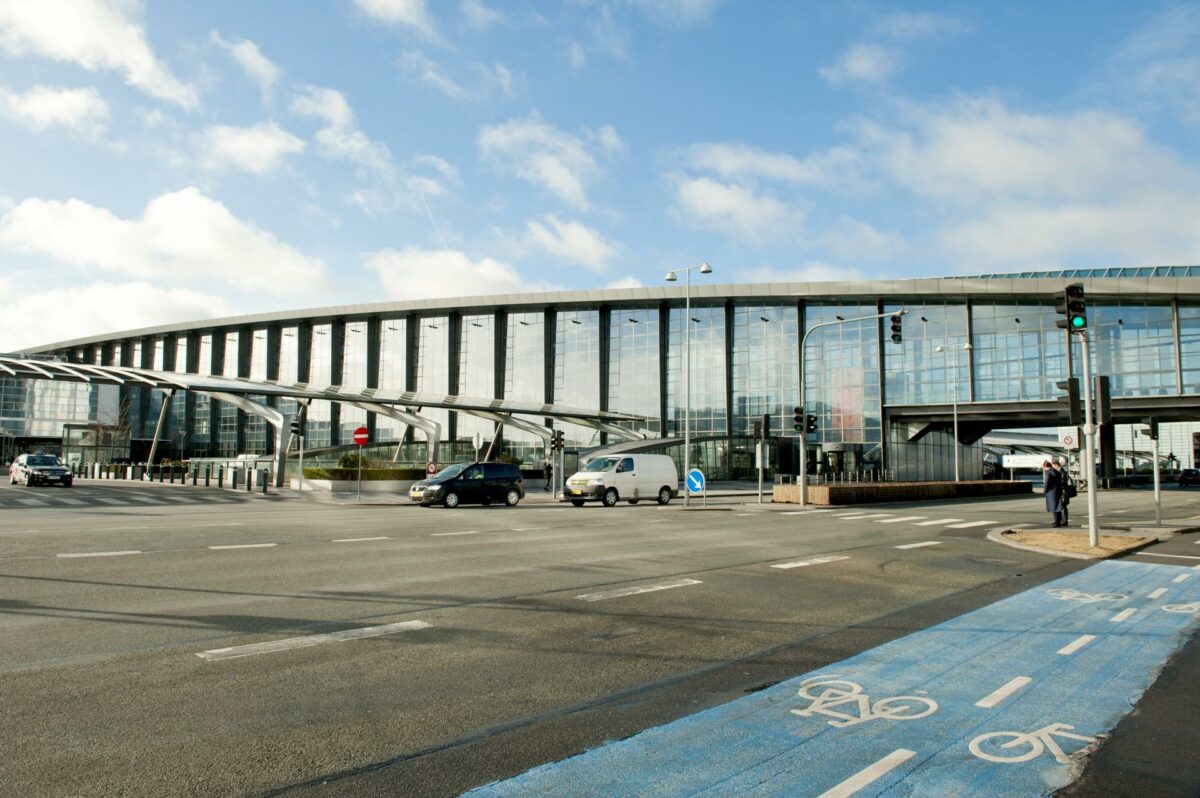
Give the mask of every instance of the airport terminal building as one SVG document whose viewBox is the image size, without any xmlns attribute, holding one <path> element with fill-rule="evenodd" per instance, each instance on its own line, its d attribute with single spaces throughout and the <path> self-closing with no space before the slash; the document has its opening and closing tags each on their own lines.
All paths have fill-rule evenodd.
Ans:
<svg viewBox="0 0 1200 798">
<path fill-rule="evenodd" d="M 1076 270 L 891 281 L 722 285 L 694 280 L 687 311 L 683 286 L 507 295 L 365 304 L 179 323 L 51 344 L 20 355 L 57 362 L 203 376 L 303 388 L 292 397 L 273 390 L 241 395 L 291 416 L 305 404 L 305 449 L 337 453 L 360 425 L 369 428 L 374 453 L 393 451 L 419 463 L 422 430 L 344 399 L 351 394 L 388 401 L 440 426 L 443 462 L 470 455 L 477 435 L 531 464 L 542 461 L 544 440 L 527 423 L 564 429 L 569 447 L 578 450 L 616 444 L 681 454 L 685 404 L 690 407 L 693 456 L 715 478 L 748 476 L 755 424 L 768 414 L 776 464 L 783 472 L 792 467 L 793 407 L 801 405 L 818 420 L 810 441 L 810 472 L 915 481 L 952 478 L 957 446 L 964 479 L 986 476 L 979 440 L 992 429 L 1063 426 L 1068 420 L 1057 382 L 1083 373 L 1079 342 L 1058 326 L 1053 295 L 1072 281 L 1086 286 L 1093 373 L 1111 378 L 1113 429 L 1154 418 L 1165 424 L 1162 453 L 1172 452 L 1181 468 L 1195 464 L 1193 432 L 1200 417 L 1200 266 Z M 277 440 L 262 417 L 209 395 L 175 390 L 159 425 L 165 393 L 145 381 L 31 379 L 0 364 L 0 443 L 10 451 L 53 445 L 73 430 L 106 425 L 126 430 L 135 459 L 157 432 L 159 455 L 180 459 L 270 452 Z M 585 408 L 626 418 L 590 425 L 523 411 L 524 429 L 491 415 L 453 410 L 458 396 L 474 408 L 490 401 L 497 410 L 540 405 Z M 904 311 L 901 342 L 892 342 L 889 316 Z"/>
</svg>

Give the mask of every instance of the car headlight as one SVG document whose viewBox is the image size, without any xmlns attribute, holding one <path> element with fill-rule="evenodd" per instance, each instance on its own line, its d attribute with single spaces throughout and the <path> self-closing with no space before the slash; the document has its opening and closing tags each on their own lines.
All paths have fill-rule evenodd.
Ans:
<svg viewBox="0 0 1200 798">
<path fill-rule="evenodd" d="M 603 485 L 603 480 L 598 478 L 587 481 L 587 485 L 592 486 L 599 486 Z"/>
</svg>

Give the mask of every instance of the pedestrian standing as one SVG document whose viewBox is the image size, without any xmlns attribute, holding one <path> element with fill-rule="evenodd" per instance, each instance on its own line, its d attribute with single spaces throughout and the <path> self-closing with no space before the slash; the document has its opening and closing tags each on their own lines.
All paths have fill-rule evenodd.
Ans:
<svg viewBox="0 0 1200 798">
<path fill-rule="evenodd" d="M 1061 502 L 1063 493 L 1061 472 L 1055 470 L 1049 460 L 1043 462 L 1044 493 L 1047 511 L 1052 513 L 1053 519 L 1052 528 L 1058 528 L 1063 526 L 1062 517 L 1062 507 Z"/>
<path fill-rule="evenodd" d="M 547 458 L 544 462 L 545 482 L 545 491 L 551 491 L 553 469 L 553 464 L 551 459 Z"/>
<path fill-rule="evenodd" d="M 1069 473 L 1062 466 L 1061 461 L 1056 459 L 1052 463 L 1052 468 L 1059 474 L 1060 486 L 1061 525 L 1065 527 L 1069 526 L 1069 502 L 1075 493 L 1074 486 L 1071 481 Z"/>
</svg>

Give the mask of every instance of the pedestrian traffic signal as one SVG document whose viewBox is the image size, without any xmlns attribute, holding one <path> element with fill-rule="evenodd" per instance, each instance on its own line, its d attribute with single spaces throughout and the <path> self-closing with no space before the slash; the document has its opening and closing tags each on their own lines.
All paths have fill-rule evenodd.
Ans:
<svg viewBox="0 0 1200 798">
<path fill-rule="evenodd" d="M 1060 401 L 1067 401 L 1068 426 L 1078 426 L 1084 423 L 1079 388 L 1079 379 L 1074 377 L 1055 383 L 1058 389 L 1066 392 L 1065 396 L 1059 397 Z"/>
<path fill-rule="evenodd" d="M 891 342 L 899 344 L 902 343 L 902 314 L 890 315 Z"/>
<path fill-rule="evenodd" d="M 808 414 L 805 418 L 805 430 L 806 434 L 811 434 L 816 432 L 818 428 L 818 419 L 816 415 Z"/>
<path fill-rule="evenodd" d="M 800 406 L 795 406 L 793 409 L 793 427 L 795 431 L 799 432 L 803 430 L 805 425 L 804 414 L 804 409 Z"/>
<path fill-rule="evenodd" d="M 1062 329 L 1066 329 L 1074 333 L 1086 333 L 1087 325 L 1086 308 L 1084 288 L 1082 284 L 1069 284 L 1064 291 L 1056 295 L 1056 312 L 1065 317 L 1057 321 L 1057 326 Z"/>
</svg>

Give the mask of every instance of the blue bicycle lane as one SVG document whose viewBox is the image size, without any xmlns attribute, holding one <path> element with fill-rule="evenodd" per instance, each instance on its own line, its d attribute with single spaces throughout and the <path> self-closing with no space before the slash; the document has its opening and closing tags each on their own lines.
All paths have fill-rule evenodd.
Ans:
<svg viewBox="0 0 1200 798">
<path fill-rule="evenodd" d="M 729 703 L 468 792 L 467 796 L 824 796 L 1029 796 L 1049 794 L 1076 778 L 1080 758 L 1128 713 L 1167 661 L 1200 625 L 1200 568 L 1118 561 L 1108 561 Z"/>
</svg>

